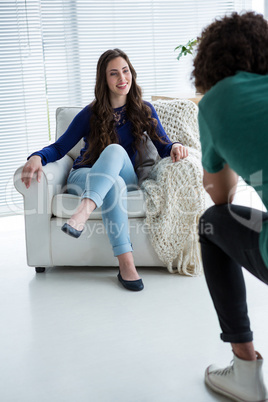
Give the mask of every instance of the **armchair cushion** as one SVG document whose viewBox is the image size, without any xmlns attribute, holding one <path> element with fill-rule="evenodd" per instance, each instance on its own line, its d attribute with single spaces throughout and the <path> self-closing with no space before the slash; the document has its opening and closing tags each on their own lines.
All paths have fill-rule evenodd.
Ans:
<svg viewBox="0 0 268 402">
<path fill-rule="evenodd" d="M 65 194 L 58 194 L 53 197 L 52 204 L 52 211 L 53 215 L 59 218 L 70 218 L 77 208 L 80 201 L 80 197 L 74 195 L 63 193 Z M 128 218 L 146 218 L 146 206 L 143 192 L 140 190 L 136 190 L 128 193 L 127 202 Z M 101 207 L 93 211 L 88 220 L 102 220 Z"/>
<path fill-rule="evenodd" d="M 82 107 L 59 107 L 56 111 L 56 140 L 65 132 L 70 124 L 74 118 L 82 109 Z M 78 156 L 80 154 L 80 150 L 84 147 L 84 143 L 85 144 L 83 139 L 81 139 L 68 153 L 68 155 L 72 157 L 74 161 Z"/>
</svg>

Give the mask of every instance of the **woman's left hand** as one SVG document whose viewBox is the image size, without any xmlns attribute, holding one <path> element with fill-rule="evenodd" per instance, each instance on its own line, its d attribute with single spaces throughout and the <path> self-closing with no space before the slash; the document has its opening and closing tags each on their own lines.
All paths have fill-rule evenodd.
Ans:
<svg viewBox="0 0 268 402">
<path fill-rule="evenodd" d="M 175 143 L 174 145 L 173 143 L 171 150 L 170 155 L 172 159 L 172 162 L 176 162 L 187 157 L 188 155 L 188 149 L 182 145 L 177 143 Z"/>
</svg>

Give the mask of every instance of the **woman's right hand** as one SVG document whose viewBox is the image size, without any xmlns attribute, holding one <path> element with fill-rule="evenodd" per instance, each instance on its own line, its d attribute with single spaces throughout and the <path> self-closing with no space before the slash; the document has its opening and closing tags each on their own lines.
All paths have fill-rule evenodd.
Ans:
<svg viewBox="0 0 268 402">
<path fill-rule="evenodd" d="M 37 176 L 37 181 L 40 182 L 41 178 L 42 170 L 42 166 L 41 157 L 37 155 L 33 155 L 33 156 L 29 158 L 29 159 L 24 166 L 22 171 L 21 178 L 22 182 L 25 184 L 26 188 L 30 187 L 33 176 L 36 172 Z"/>
</svg>

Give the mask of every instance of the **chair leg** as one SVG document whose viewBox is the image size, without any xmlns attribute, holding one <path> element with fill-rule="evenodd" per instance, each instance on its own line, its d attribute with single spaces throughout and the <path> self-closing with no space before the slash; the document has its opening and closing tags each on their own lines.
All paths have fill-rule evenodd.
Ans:
<svg viewBox="0 0 268 402">
<path fill-rule="evenodd" d="M 35 269 L 36 273 L 41 273 L 45 272 L 45 267 L 36 267 Z"/>
</svg>

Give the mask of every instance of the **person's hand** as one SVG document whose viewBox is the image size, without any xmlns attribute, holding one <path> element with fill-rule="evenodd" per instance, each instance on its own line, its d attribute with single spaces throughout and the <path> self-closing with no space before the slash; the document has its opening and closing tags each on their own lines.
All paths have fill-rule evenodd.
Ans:
<svg viewBox="0 0 268 402">
<path fill-rule="evenodd" d="M 30 187 L 33 176 L 36 172 L 37 176 L 37 181 L 40 182 L 41 178 L 42 170 L 42 166 L 41 157 L 37 155 L 33 155 L 26 163 L 23 168 L 22 172 L 21 177 L 22 182 L 25 184 L 26 188 Z"/>
<path fill-rule="evenodd" d="M 172 162 L 176 162 L 187 157 L 188 155 L 188 149 L 182 145 L 177 143 L 175 143 L 174 145 L 173 143 L 171 150 L 170 155 L 172 159 Z"/>
</svg>

